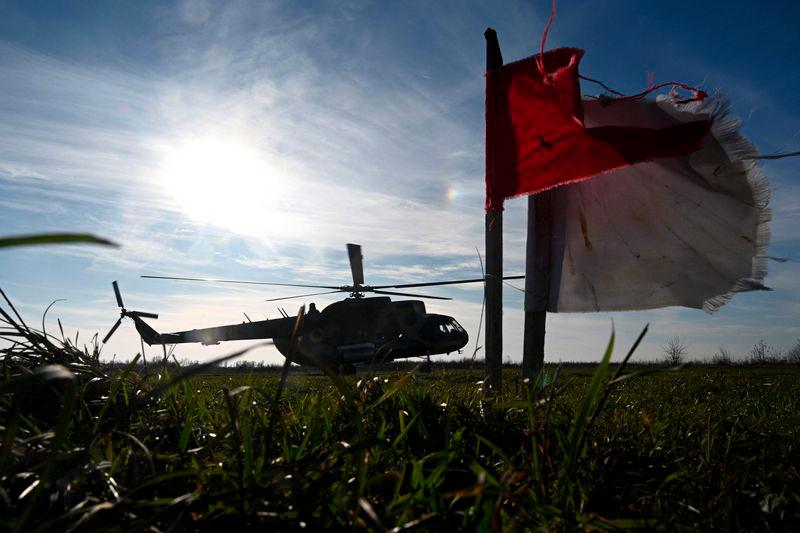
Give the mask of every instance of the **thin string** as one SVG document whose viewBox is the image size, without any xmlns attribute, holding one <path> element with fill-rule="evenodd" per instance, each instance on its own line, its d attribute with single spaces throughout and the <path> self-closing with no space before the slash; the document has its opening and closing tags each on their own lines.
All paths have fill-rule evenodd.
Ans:
<svg viewBox="0 0 800 533">
<path fill-rule="evenodd" d="M 608 92 L 621 97 L 625 96 L 624 94 L 611 88 L 607 85 L 601 81 L 579 74 L 580 79 L 594 83 L 600 86 Z"/>
<path fill-rule="evenodd" d="M 750 159 L 771 160 L 775 160 L 784 158 L 800 156 L 800 151 L 794 151 L 796 152 L 779 153 L 766 155 L 762 155 L 749 157 L 743 159 Z"/>
<path fill-rule="evenodd" d="M 602 82 L 594 79 L 579 75 L 579 78 L 595 83 L 617 96 L 609 100 L 618 101 L 622 101 L 642 99 L 652 92 L 664 87 L 672 87 L 671 92 L 676 96 L 678 87 L 679 88 L 691 93 L 691 97 L 675 101 L 679 104 L 683 104 L 695 101 L 703 102 L 708 95 L 701 89 L 679 82 L 668 82 L 656 85 L 654 84 L 653 73 L 649 71 L 648 76 L 648 88 L 640 93 L 634 95 L 626 96 L 619 92 L 612 89 Z M 552 76 L 546 70 L 544 63 L 544 56 L 547 39 L 551 28 L 557 13 L 557 0 L 551 0 L 551 12 L 543 33 L 540 46 L 540 52 L 536 59 L 536 63 L 545 84 L 552 84 Z"/>
<path fill-rule="evenodd" d="M 692 98 L 680 100 L 676 102 L 680 104 L 694 101 L 698 101 L 702 102 L 707 96 L 707 93 L 699 89 L 680 82 L 676 82 L 667 82 L 652 86 L 638 94 L 617 98 L 613 100 L 621 101 L 641 99 L 652 92 L 662 88 L 670 86 L 673 92 L 677 92 L 675 88 L 680 88 L 693 94 Z"/>
<path fill-rule="evenodd" d="M 547 39 L 550 29 L 554 21 L 557 11 L 557 0 L 552 0 L 551 7 L 551 13 L 541 39 L 540 53 L 536 60 L 538 68 L 546 84 L 551 84 L 551 75 L 546 71 L 543 58 Z"/>
<path fill-rule="evenodd" d="M 708 96 L 706 92 L 698 88 L 679 82 L 667 82 L 656 85 L 651 84 L 646 90 L 634 95 L 627 96 L 622 93 L 611 88 L 601 81 L 579 74 L 580 79 L 594 83 L 617 97 L 602 97 L 609 101 L 624 101 L 641 99 L 652 92 L 665 87 L 672 87 L 672 93 L 676 95 L 679 88 L 692 93 L 692 97 L 675 101 L 680 104 L 696 101 L 702 102 Z"/>
</svg>

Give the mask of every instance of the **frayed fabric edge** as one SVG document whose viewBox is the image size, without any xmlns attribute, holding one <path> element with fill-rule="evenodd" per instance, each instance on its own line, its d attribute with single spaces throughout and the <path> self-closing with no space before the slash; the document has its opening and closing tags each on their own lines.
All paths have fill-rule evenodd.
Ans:
<svg viewBox="0 0 800 533">
<path fill-rule="evenodd" d="M 739 118 L 730 115 L 730 104 L 722 95 L 716 94 L 700 102 L 677 103 L 670 95 L 659 96 L 659 101 L 672 103 L 676 111 L 710 115 L 713 119 L 711 132 L 726 154 L 730 162 L 741 165 L 753 196 L 754 207 L 758 212 L 755 246 L 755 254 L 753 258 L 750 276 L 736 280 L 727 292 L 704 300 L 702 309 L 710 315 L 729 302 L 736 293 L 758 290 L 770 290 L 762 284 L 767 272 L 767 251 L 770 239 L 769 223 L 772 218 L 769 206 L 772 189 L 768 178 L 753 158 L 759 155 L 755 145 L 741 134 L 741 122 Z"/>
</svg>

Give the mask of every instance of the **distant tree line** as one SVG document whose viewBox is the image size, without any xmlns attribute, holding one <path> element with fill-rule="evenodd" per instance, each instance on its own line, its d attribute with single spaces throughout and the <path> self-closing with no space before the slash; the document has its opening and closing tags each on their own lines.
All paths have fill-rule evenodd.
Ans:
<svg viewBox="0 0 800 533">
<path fill-rule="evenodd" d="M 800 339 L 798 339 L 792 347 L 785 351 L 770 345 L 762 338 L 754 344 L 750 350 L 741 358 L 736 358 L 729 349 L 721 345 L 716 353 L 707 361 L 692 361 L 693 364 L 732 365 L 736 364 L 753 365 L 780 364 L 800 364 Z M 662 347 L 663 363 L 673 366 L 684 364 L 688 362 L 689 348 L 685 339 L 674 335 L 668 339 Z"/>
</svg>

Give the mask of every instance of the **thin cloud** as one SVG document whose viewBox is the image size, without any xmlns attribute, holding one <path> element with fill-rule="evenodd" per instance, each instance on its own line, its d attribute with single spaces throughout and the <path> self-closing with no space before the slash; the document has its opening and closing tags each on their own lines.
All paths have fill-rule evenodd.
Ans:
<svg viewBox="0 0 800 533">
<path fill-rule="evenodd" d="M 179 285 L 139 280 L 139 273 L 212 276 L 273 281 L 349 281 L 349 270 L 343 247 L 347 241 L 363 244 L 368 282 L 417 281 L 480 276 L 475 247 L 483 249 L 483 30 L 488 21 L 499 28 L 508 60 L 531 53 L 543 21 L 537 8 L 524 4 L 502 12 L 477 4 L 469 8 L 435 5 L 428 14 L 401 6 L 373 10 L 356 2 L 319 7 L 313 14 L 285 1 L 257 5 L 189 1 L 157 8 L 146 46 L 156 59 L 139 69 L 122 59 L 102 65 L 47 55 L 0 41 L 0 224 L 17 232 L 62 228 L 98 233 L 122 244 L 121 250 L 63 247 L 27 251 L 1 260 L 13 274 L 2 282 L 26 301 L 25 311 L 36 317 L 59 292 L 59 281 L 68 277 L 81 288 L 63 288 L 71 301 L 57 308 L 70 327 L 102 334 L 118 316 L 109 281 L 120 278 L 128 306 L 161 313 L 157 326 L 161 331 L 221 324 L 277 312 L 262 300 L 287 294 L 273 289 Z M 658 358 L 661 335 L 684 331 L 696 344 L 705 336 L 730 339 L 737 349 L 745 346 L 754 329 L 736 331 L 752 309 L 793 313 L 790 275 L 777 270 L 774 286 L 784 291 L 768 300 L 737 297 L 719 321 L 698 320 L 690 309 L 607 315 L 548 315 L 548 359 L 597 359 L 608 337 L 612 315 L 622 339 L 635 337 L 646 320 L 655 324 L 640 357 Z M 190 189 L 200 187 L 190 178 L 174 187 L 175 153 L 199 139 L 226 142 L 258 153 L 265 177 L 248 187 L 238 184 L 243 200 L 209 196 L 199 212 L 187 205 Z M 526 200 L 508 201 L 504 224 L 505 272 L 512 274 L 524 271 Z M 785 165 L 785 176 L 776 175 L 774 243 L 793 247 L 797 191 L 789 184 L 794 166 Z M 457 300 L 428 304 L 430 310 L 455 316 L 473 335 L 479 328 L 481 285 L 436 289 Z M 521 353 L 522 296 L 507 288 L 505 316 L 507 358 L 518 361 Z M 140 347 L 131 324 L 118 332 L 108 350 L 131 355 Z M 200 359 L 231 350 L 222 347 L 180 347 L 188 359 Z M 592 23 L 583 10 L 559 31 L 570 36 Z M 761 105 L 769 94 L 751 93 L 752 85 L 742 85 L 743 106 Z M 235 223 L 211 217 L 215 199 L 219 210 L 240 208 Z M 783 342 L 793 331 L 784 318 L 772 332 Z M 233 186 L 236 176 L 223 169 L 212 185 Z M 413 33 L 422 30 L 433 37 L 419 44 Z M 49 275 L 27 265 L 50 265 Z M 281 359 L 274 350 L 266 352 L 273 362 Z M 687 66 L 699 72 L 707 67 L 698 63 Z M 737 80 L 716 73 L 712 80 Z M 769 105 L 754 116 L 774 111 Z M 318 298 L 320 306 L 336 299 Z"/>
</svg>

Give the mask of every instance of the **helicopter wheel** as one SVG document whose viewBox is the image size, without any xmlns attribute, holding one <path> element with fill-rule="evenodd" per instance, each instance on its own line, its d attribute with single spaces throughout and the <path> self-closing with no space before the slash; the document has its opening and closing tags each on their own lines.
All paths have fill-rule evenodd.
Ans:
<svg viewBox="0 0 800 533">
<path fill-rule="evenodd" d="M 345 375 L 355 375 L 357 371 L 355 366 L 351 364 L 345 364 L 340 367 L 339 372 L 340 374 Z"/>
</svg>

